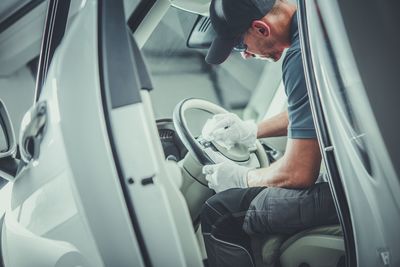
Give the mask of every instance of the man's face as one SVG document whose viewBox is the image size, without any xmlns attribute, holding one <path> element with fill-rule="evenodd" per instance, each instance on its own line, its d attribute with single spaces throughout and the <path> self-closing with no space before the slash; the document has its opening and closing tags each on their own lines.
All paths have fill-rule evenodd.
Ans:
<svg viewBox="0 0 400 267">
<path fill-rule="evenodd" d="M 285 46 L 280 44 L 281 43 L 271 35 L 267 37 L 256 33 L 254 29 L 250 29 L 250 30 L 246 32 L 243 38 L 243 42 L 246 44 L 247 48 L 245 52 L 241 52 L 242 57 L 245 59 L 250 58 L 254 58 L 276 62 L 280 59 L 285 48 Z"/>
</svg>

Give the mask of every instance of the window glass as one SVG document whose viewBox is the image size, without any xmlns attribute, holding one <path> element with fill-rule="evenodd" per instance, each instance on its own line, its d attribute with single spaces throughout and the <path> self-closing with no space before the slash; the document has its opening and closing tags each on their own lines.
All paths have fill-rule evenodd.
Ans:
<svg viewBox="0 0 400 267">
<path fill-rule="evenodd" d="M 21 8 L 30 4 L 36 4 L 31 0 L 4 0 L 0 1 L 0 22 L 2 22 L 6 20 L 9 16 L 15 12 L 17 12 L 22 9 Z M 39 2 L 38 1 L 35 1 L 35 2 Z M 42 2 L 43 1 L 39 1 L 40 2 Z"/>
<path fill-rule="evenodd" d="M 125 17 L 128 18 L 129 18 L 130 13 L 131 14 L 141 1 L 142 0 L 123 0 L 124 5 Z"/>
<path fill-rule="evenodd" d="M 37 59 L 40 51 L 41 39 L 47 7 L 47 1 L 41 0 L 36 1 L 18 0 L 0 0 L 0 7 L 0 97 L 7 107 L 9 114 L 12 123 L 17 137 L 19 136 L 19 130 L 22 118 L 25 113 L 33 103 L 37 65 Z"/>
<path fill-rule="evenodd" d="M 349 137 L 363 164 L 368 173 L 372 174 L 371 160 L 368 154 L 368 150 L 366 140 L 367 136 L 362 127 L 362 123 L 356 113 L 357 99 L 351 99 L 349 95 L 349 90 L 352 90 L 351 84 L 345 84 L 344 80 L 340 73 L 339 68 L 338 59 L 334 55 L 330 42 L 327 36 L 325 36 L 326 40 L 326 44 L 329 51 L 330 59 L 337 76 L 335 77 L 338 83 L 338 85 L 334 91 L 334 96 L 340 101 L 337 101 L 341 104 L 342 110 L 346 116 L 347 120 L 344 122 L 346 126 L 348 133 Z"/>
</svg>

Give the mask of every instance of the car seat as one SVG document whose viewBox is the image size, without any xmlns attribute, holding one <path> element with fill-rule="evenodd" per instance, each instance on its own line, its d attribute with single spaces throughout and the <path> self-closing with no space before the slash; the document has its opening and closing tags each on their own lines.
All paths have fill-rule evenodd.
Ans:
<svg viewBox="0 0 400 267">
<path fill-rule="evenodd" d="M 340 225 L 332 225 L 315 227 L 302 231 L 292 236 L 278 235 L 274 235 L 266 237 L 258 241 L 261 248 L 261 259 L 258 260 L 258 265 L 264 266 L 301 267 L 318 267 L 322 266 L 333 267 L 345 266 L 344 259 L 345 254 L 343 236 L 342 230 Z M 282 80 L 282 60 L 275 63 L 267 63 L 257 86 L 254 90 L 250 100 L 243 113 L 243 120 L 253 119 L 258 122 L 266 118 L 272 117 L 286 109 L 287 105 L 286 97 Z M 286 137 L 266 138 L 262 141 L 284 153 L 286 143 Z M 323 164 L 321 170 L 324 170 Z"/>
<path fill-rule="evenodd" d="M 258 241 L 260 245 L 261 253 L 260 252 L 261 259 L 258 259 L 258 266 L 269 267 L 277 266 L 286 267 L 319 267 L 323 266 L 330 267 L 340 267 L 345 266 L 344 258 L 345 253 L 343 237 L 343 233 L 340 225 L 329 225 L 310 228 L 291 236 L 283 235 L 273 235 L 267 236 Z"/>
<path fill-rule="evenodd" d="M 282 79 L 282 60 L 275 63 L 266 63 L 256 88 L 255 88 L 247 105 L 243 112 L 243 119 L 252 119 L 258 122 L 262 120 L 268 112 L 271 105 L 274 101 L 274 97 L 280 86 Z M 279 113 L 280 109 L 276 112 Z"/>
<path fill-rule="evenodd" d="M 264 119 L 269 118 L 285 110 L 287 106 L 286 96 L 282 80 L 282 60 L 275 63 L 266 63 L 261 75 L 262 75 L 245 109 L 244 108 L 242 119 L 247 120 L 251 119 L 256 122 L 260 122 Z M 273 138 L 262 139 L 263 142 L 277 150 L 283 153 L 285 151 L 286 143 L 286 137 L 271 137 Z"/>
</svg>

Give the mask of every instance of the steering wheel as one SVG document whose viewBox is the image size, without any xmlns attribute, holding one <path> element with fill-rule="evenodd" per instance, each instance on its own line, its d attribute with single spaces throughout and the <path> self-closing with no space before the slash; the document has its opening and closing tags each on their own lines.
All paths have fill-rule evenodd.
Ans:
<svg viewBox="0 0 400 267">
<path fill-rule="evenodd" d="M 232 149 L 228 150 L 214 142 L 208 142 L 202 139 L 201 137 L 197 139 L 192 135 L 188 128 L 185 115 L 186 111 L 193 109 L 202 110 L 211 114 L 215 114 L 228 113 L 228 111 L 221 107 L 215 104 L 205 100 L 193 98 L 185 99 L 178 103 L 173 112 L 173 122 L 177 133 L 184 145 L 195 159 L 202 165 L 213 164 L 217 163 L 210 155 L 210 146 L 212 146 L 214 151 L 221 153 L 226 158 L 236 161 L 245 161 L 250 153 L 248 149 L 243 146 L 238 146 Z M 266 152 L 261 144 L 257 139 L 256 144 L 256 148 L 254 152 L 258 160 L 260 167 L 265 167 L 269 166 L 269 161 Z"/>
</svg>

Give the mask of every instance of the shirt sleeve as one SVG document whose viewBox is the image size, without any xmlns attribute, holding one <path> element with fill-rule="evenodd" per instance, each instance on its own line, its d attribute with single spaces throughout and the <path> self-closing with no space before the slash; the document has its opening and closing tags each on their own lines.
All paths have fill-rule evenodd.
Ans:
<svg viewBox="0 0 400 267">
<path fill-rule="evenodd" d="M 305 79 L 304 70 L 302 62 L 300 47 L 298 45 L 297 49 L 289 49 L 283 63 L 283 80 L 288 100 L 288 114 L 289 120 L 288 133 L 288 137 L 292 139 L 305 139 L 316 138 L 316 133 L 311 111 L 307 89 Z"/>
</svg>

